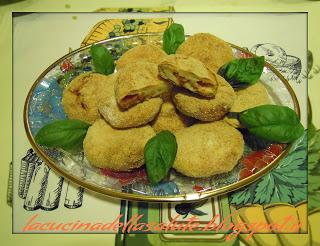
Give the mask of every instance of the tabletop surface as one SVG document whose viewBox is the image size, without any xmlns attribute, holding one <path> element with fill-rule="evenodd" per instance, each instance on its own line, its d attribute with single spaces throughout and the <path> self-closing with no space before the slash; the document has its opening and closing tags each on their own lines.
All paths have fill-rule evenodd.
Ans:
<svg viewBox="0 0 320 246">
<path fill-rule="evenodd" d="M 25 95 L 35 78 L 49 65 L 58 58 L 68 52 L 69 48 L 76 49 L 94 24 L 101 20 L 109 18 L 125 18 L 133 15 L 105 14 L 81 14 L 77 13 L 67 14 L 60 14 L 33 14 L 15 18 L 13 24 L 14 32 L 13 39 L 15 50 L 13 64 L 15 68 L 14 75 L 14 86 L 19 85 L 14 98 L 15 116 L 16 119 L 21 119 L 20 108 L 15 105 L 23 105 Z M 242 22 L 237 21 L 241 15 L 221 14 L 202 14 L 197 17 L 198 22 L 194 22 L 190 15 L 156 14 L 142 14 L 138 18 L 163 17 L 174 17 L 174 21 L 184 24 L 187 33 L 204 32 L 211 32 L 231 42 L 241 46 L 249 48 L 258 43 L 275 43 L 285 49 L 288 54 L 299 57 L 305 66 L 306 60 L 304 49 L 300 44 L 305 42 L 306 33 L 298 33 L 291 30 L 293 26 L 298 30 L 302 30 L 303 19 L 302 15 L 286 14 L 288 15 L 278 14 L 273 16 L 273 18 L 259 18 L 259 21 L 252 21 L 253 18 L 257 19 L 257 14 L 242 15 Z M 19 130 L 15 133 L 15 138 L 24 140 L 19 143 L 17 149 L 17 155 L 20 159 L 29 147 L 29 145 L 24 135 L 22 120 L 16 120 L 14 128 Z M 118 209 L 119 201 L 114 199 L 107 198 L 108 206 L 113 206 Z M 242 32 L 237 31 L 237 36 L 227 28 L 221 28 L 224 26 L 228 27 L 231 26 L 236 30 L 242 29 Z M 305 103 L 303 93 L 300 97 L 302 108 L 307 104 Z M 297 88 L 301 88 L 302 84 L 297 83 L 292 85 Z M 208 29 L 208 24 L 211 17 L 213 21 Z M 29 9 L 31 5 L 22 8 Z M 100 204 L 100 198 L 97 198 L 98 204 Z M 241 28 L 246 25 L 245 31 Z M 16 54 L 24 54 L 22 57 Z M 103 237 L 97 235 L 97 239 Z M 261 32 L 256 32 L 252 30 L 258 30 Z M 51 47 L 54 42 L 54 49 Z M 281 18 L 286 18 L 283 22 Z M 96 202 L 94 197 L 92 202 Z M 226 4 L 225 9 L 229 6 Z M 292 18 L 288 22 L 288 18 Z M 273 27 L 277 24 L 277 28 Z M 312 39 L 312 43 L 316 41 Z"/>
<path fill-rule="evenodd" d="M 118 216 L 120 207 L 119 200 L 108 198 L 98 198 L 89 192 L 85 191 L 83 197 L 83 204 L 77 209 L 68 209 L 66 202 L 77 203 L 80 198 L 74 197 L 79 191 L 75 188 L 74 192 L 69 185 L 62 185 L 61 197 L 65 194 L 66 199 L 72 197 L 75 201 L 63 201 L 63 197 L 60 198 L 60 207 L 57 203 L 58 208 L 48 212 L 44 209 L 34 211 L 35 201 L 42 185 L 32 185 L 37 182 L 43 182 L 39 175 L 49 175 L 47 189 L 54 189 L 66 181 L 50 176 L 52 171 L 46 170 L 44 166 L 35 170 L 37 176 L 32 177 L 32 182 L 26 194 L 18 196 L 16 190 L 20 188 L 21 171 L 24 164 L 22 160 L 30 146 L 24 133 L 22 114 L 25 99 L 30 87 L 40 73 L 54 61 L 68 52 L 69 48 L 76 49 L 89 31 L 96 23 L 105 19 L 130 18 L 134 19 L 164 17 L 173 17 L 174 21 L 184 25 L 186 33 L 209 32 L 239 46 L 250 49 L 257 44 L 274 44 L 286 51 L 287 56 L 291 55 L 301 60 L 303 72 L 306 68 L 306 31 L 306 14 L 302 13 L 292 14 L 263 14 L 255 13 L 249 14 L 233 13 L 208 13 L 204 14 L 180 13 L 173 14 L 155 13 L 150 14 L 140 13 L 134 14 L 102 13 L 83 13 L 71 14 L 57 13 L 53 14 L 47 13 L 39 13 L 13 18 L 13 78 L 13 91 L 14 151 L 13 155 L 14 197 L 13 205 L 14 231 L 19 233 L 30 217 L 35 214 L 43 215 L 48 219 L 74 221 L 78 219 L 84 221 L 91 220 L 98 221 L 103 213 L 104 221 L 112 221 Z M 301 76 L 296 79 L 291 79 L 290 84 L 296 92 L 300 104 L 302 115 L 302 121 L 306 126 L 306 80 Z M 50 197 L 45 201 L 50 203 L 54 199 L 52 192 Z M 287 76 L 291 76 L 288 72 Z"/>
</svg>

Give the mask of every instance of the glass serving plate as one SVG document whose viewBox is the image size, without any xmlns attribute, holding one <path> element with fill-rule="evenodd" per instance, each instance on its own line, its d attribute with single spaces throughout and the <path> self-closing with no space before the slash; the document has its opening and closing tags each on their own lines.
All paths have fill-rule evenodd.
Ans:
<svg viewBox="0 0 320 246">
<path fill-rule="evenodd" d="M 34 136 L 41 127 L 53 121 L 66 118 L 61 102 L 63 90 L 72 79 L 79 74 L 94 70 L 89 52 L 91 46 L 87 46 L 69 53 L 52 64 L 40 75 L 31 88 L 26 99 L 24 111 L 24 121 L 26 133 L 33 148 L 49 166 L 63 176 L 83 187 L 102 194 L 123 199 L 162 202 L 181 202 L 201 200 L 216 195 L 229 192 L 249 184 L 265 174 L 277 165 L 280 159 L 284 157 L 288 152 L 290 145 L 285 146 L 283 150 L 275 159 L 262 169 L 248 177 L 240 179 L 240 171 L 243 167 L 241 160 L 231 172 L 226 173 L 207 178 L 196 179 L 184 176 L 172 169 L 166 179 L 156 186 L 150 185 L 146 178 L 146 173 L 144 167 L 132 173 L 114 173 L 91 166 L 84 156 L 83 151 L 72 153 L 59 149 L 41 147 L 35 143 Z M 275 69 L 271 65 L 266 63 L 261 77 L 261 81 L 267 89 L 272 103 L 287 106 L 295 110 L 300 118 L 299 105 L 294 92 L 284 77 Z M 156 45 L 162 45 L 162 34 L 156 33 L 148 33 L 118 37 L 98 42 L 107 48 L 116 60 L 129 49 L 142 44 L 150 43 Z M 254 55 L 248 51 L 235 45 L 231 44 L 235 57 L 250 57 Z M 244 157 L 253 152 L 246 144 Z"/>
</svg>

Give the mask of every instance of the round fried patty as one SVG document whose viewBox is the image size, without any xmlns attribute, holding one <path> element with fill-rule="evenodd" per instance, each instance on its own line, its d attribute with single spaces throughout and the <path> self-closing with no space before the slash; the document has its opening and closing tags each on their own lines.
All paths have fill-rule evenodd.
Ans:
<svg viewBox="0 0 320 246">
<path fill-rule="evenodd" d="M 188 116 L 198 119 L 202 121 L 214 121 L 222 119 L 227 112 L 229 111 L 233 104 L 235 99 L 235 93 L 232 87 L 221 77 L 218 74 L 219 79 L 218 81 L 219 85 L 216 94 L 214 98 L 206 98 L 193 93 L 188 91 L 184 89 L 176 88 L 173 91 L 173 99 L 174 103 L 179 111 Z"/>
<path fill-rule="evenodd" d="M 161 107 L 161 109 L 158 115 L 155 120 L 151 124 L 153 128 L 157 133 L 162 131 L 164 130 L 168 130 L 172 132 L 175 132 L 192 124 L 193 120 L 193 119 L 186 116 L 176 111 L 175 106 L 171 103 L 173 102 L 164 102 Z"/>
<path fill-rule="evenodd" d="M 222 121 L 217 121 L 217 122 L 198 124 L 178 131 L 175 134 L 178 146 L 178 149 L 175 161 L 173 167 L 179 172 L 187 176 L 200 178 L 201 177 L 209 177 L 216 174 L 227 172 L 232 170 L 242 156 L 244 148 L 244 141 L 241 133 L 236 129 L 230 126 L 226 123 Z"/>
<path fill-rule="evenodd" d="M 162 59 L 168 55 L 161 49 L 161 48 L 154 45 L 148 44 L 144 44 L 146 45 L 140 45 L 133 48 L 124 53 L 118 60 L 116 63 L 116 66 L 117 70 L 121 69 L 128 64 L 132 63 L 136 63 L 138 61 L 142 61 L 149 62 L 157 64 L 159 64 Z"/>
<path fill-rule="evenodd" d="M 126 110 L 122 110 L 117 103 L 115 96 L 114 87 L 117 80 L 117 75 L 113 74 L 110 80 L 105 84 L 100 93 L 102 98 L 99 103 L 99 111 L 103 117 L 108 123 L 114 127 L 119 128 L 125 128 L 136 127 L 147 124 L 154 119 L 160 110 L 162 102 L 162 98 L 152 98 L 136 105 Z"/>
<path fill-rule="evenodd" d="M 96 167 L 103 168 L 107 168 L 116 171 L 128 171 L 131 169 L 137 168 L 143 165 L 144 161 L 144 147 L 148 140 L 154 136 L 155 134 L 152 128 L 148 125 L 139 128 L 123 129 L 114 129 L 102 119 L 98 119 L 89 129 L 83 143 L 84 153 L 90 164 Z"/>
<path fill-rule="evenodd" d="M 211 34 L 207 33 L 199 33 L 189 37 L 187 40 L 180 45 L 176 52 L 178 54 L 182 54 L 187 56 L 191 56 L 198 59 L 204 63 L 209 68 L 216 72 L 220 67 L 234 59 L 232 49 L 228 43 L 217 37 Z"/>
<path fill-rule="evenodd" d="M 257 83 L 246 88 L 237 90 L 235 91 L 236 95 L 235 101 L 233 105 L 230 110 L 230 112 L 241 112 L 250 108 L 271 103 L 268 94 L 267 90 L 261 82 L 257 82 Z M 227 116 L 225 117 L 225 121 L 232 126 L 237 127 L 241 127 L 240 123 L 236 118 L 232 118 Z"/>
</svg>

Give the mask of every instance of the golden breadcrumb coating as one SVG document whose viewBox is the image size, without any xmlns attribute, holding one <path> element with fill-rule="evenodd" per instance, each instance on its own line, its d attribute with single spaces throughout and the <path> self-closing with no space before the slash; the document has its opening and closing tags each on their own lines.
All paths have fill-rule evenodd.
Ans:
<svg viewBox="0 0 320 246">
<path fill-rule="evenodd" d="M 124 53 L 119 59 L 120 60 L 116 61 L 116 66 L 117 70 L 121 69 L 128 64 L 133 63 L 133 64 L 137 62 L 138 61 L 144 61 L 157 64 L 165 57 L 168 55 L 161 49 L 161 48 L 154 45 L 148 44 L 144 44 L 146 45 L 140 45 L 133 48 Z"/>
<path fill-rule="evenodd" d="M 84 153 L 90 164 L 96 167 L 103 168 L 107 168 L 116 171 L 128 171 L 132 169 L 140 167 L 144 164 L 144 147 L 148 140 L 154 136 L 155 134 L 152 128 L 148 125 L 138 128 L 124 129 L 114 129 L 102 119 L 98 119 L 93 125 L 89 127 L 88 131 L 83 143 Z"/>
<path fill-rule="evenodd" d="M 196 178 L 209 177 L 216 174 L 227 172 L 232 170 L 242 156 L 244 149 L 244 141 L 241 133 L 236 129 L 221 121 L 218 121 L 210 123 L 197 124 L 187 128 L 182 129 L 175 133 L 178 146 L 176 158 L 173 167 L 179 172 L 187 176 Z"/>
<path fill-rule="evenodd" d="M 198 59 L 208 66 L 208 68 L 216 72 L 218 71 L 220 67 L 234 59 L 232 49 L 228 43 L 221 39 L 211 34 L 207 33 L 198 33 L 191 36 L 184 42 L 180 45 L 176 52 L 178 54 L 182 54 L 187 56 L 191 56 Z"/>
<path fill-rule="evenodd" d="M 174 85 L 183 87 L 193 92 L 201 95 L 207 97 L 214 97 L 218 86 L 217 77 L 215 73 L 210 70 L 199 60 L 195 58 L 182 55 L 171 55 L 166 58 L 158 65 L 159 71 L 160 76 L 165 79 L 171 81 Z"/>
<path fill-rule="evenodd" d="M 151 98 L 158 97 L 166 92 L 170 89 L 168 83 L 161 78 L 158 74 L 158 66 L 153 63 L 144 62 L 140 61 L 135 61 L 137 62 L 129 64 L 122 69 L 118 71 L 117 81 L 115 85 L 115 94 L 118 105 L 123 109 L 127 109 L 144 101 Z"/>
<path fill-rule="evenodd" d="M 202 121 L 216 121 L 222 119 L 232 106 L 234 102 L 235 98 L 235 93 L 233 89 L 228 82 L 227 82 L 221 77 L 217 74 L 219 86 L 216 94 L 214 98 L 207 98 L 199 96 L 195 94 L 184 89 L 180 89 L 176 88 L 173 92 L 173 100 L 175 105 L 179 111 L 188 116 L 198 119 Z"/>
<path fill-rule="evenodd" d="M 235 91 L 236 95 L 235 101 L 233 105 L 230 110 L 230 112 L 241 112 L 250 108 L 266 104 L 271 104 L 268 94 L 267 90 L 261 82 L 259 82 L 255 83 L 255 84 L 243 89 L 240 89 Z M 237 127 L 237 128 L 241 127 L 240 123 L 237 119 L 229 117 L 228 118 L 228 114 L 225 118 L 225 121 L 232 126 Z"/>
<path fill-rule="evenodd" d="M 90 73 L 92 72 L 82 74 L 73 79 L 63 92 L 62 103 L 65 112 L 69 119 L 78 119 L 84 121 L 88 123 L 92 123 L 98 118 L 100 118 L 100 115 L 98 111 L 98 102 L 99 96 L 97 96 L 108 79 L 108 76 L 96 73 Z"/>
<path fill-rule="evenodd" d="M 161 107 L 161 109 L 158 115 L 155 120 L 151 124 L 156 133 L 160 132 L 164 130 L 168 130 L 172 132 L 176 132 L 176 131 L 189 126 L 195 121 L 193 119 L 183 115 L 181 113 L 177 112 L 172 102 L 164 102 Z"/>
<path fill-rule="evenodd" d="M 116 82 L 117 74 L 111 76 L 112 79 L 106 83 L 99 94 L 100 94 L 99 106 L 99 111 L 103 117 L 108 123 L 114 127 L 119 128 L 123 128 L 136 127 L 147 124 L 154 119 L 160 110 L 162 102 L 162 98 L 152 98 L 136 105 L 126 110 L 122 110 L 117 103 L 115 98 L 114 87 Z"/>
</svg>

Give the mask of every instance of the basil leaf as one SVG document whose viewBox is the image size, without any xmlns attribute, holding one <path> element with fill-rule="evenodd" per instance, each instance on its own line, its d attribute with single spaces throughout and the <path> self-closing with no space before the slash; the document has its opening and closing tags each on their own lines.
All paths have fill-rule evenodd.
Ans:
<svg viewBox="0 0 320 246">
<path fill-rule="evenodd" d="M 219 69 L 218 74 L 231 84 L 232 87 L 237 88 L 243 88 L 255 84 L 259 79 L 263 71 L 265 61 L 264 56 L 259 57 L 240 59 L 236 59 L 224 65 Z"/>
<path fill-rule="evenodd" d="M 170 131 L 162 131 L 148 141 L 144 149 L 144 157 L 146 162 L 146 166 L 148 178 L 151 184 L 156 184 L 162 180 L 167 174 L 172 166 L 176 156 L 177 150 L 177 145 L 175 137 Z"/>
<path fill-rule="evenodd" d="M 184 30 L 183 26 L 180 24 L 174 23 L 172 24 L 171 24 L 169 28 L 166 29 L 163 36 L 163 50 L 168 54 L 175 54 L 175 53 L 177 49 L 180 45 L 182 43 L 185 41 L 185 37 Z"/>
<path fill-rule="evenodd" d="M 293 141 L 299 138 L 304 133 L 304 129 L 297 116 L 294 110 L 284 106 L 272 105 L 262 105 L 244 111 L 240 113 L 239 121 L 249 130 L 249 132 L 263 139 L 276 142 L 283 143 L 288 143 Z"/>
<path fill-rule="evenodd" d="M 270 141 L 265 140 L 258 137 L 249 132 L 249 130 L 245 128 L 239 129 L 243 136 L 243 138 L 247 146 L 251 148 L 253 150 L 264 150 L 268 148 L 272 142 Z"/>
<path fill-rule="evenodd" d="M 97 45 L 92 45 L 90 49 L 90 53 L 92 58 L 93 63 L 95 72 L 107 75 L 111 74 L 114 72 L 115 66 L 114 61 L 112 56 L 107 49 L 103 46 L 99 44 Z"/>
<path fill-rule="evenodd" d="M 35 141 L 40 145 L 48 147 L 59 147 L 65 150 L 73 150 L 81 148 L 88 129 L 90 125 L 86 123 L 79 120 L 60 120 L 46 125 L 39 130 L 35 137 Z"/>
</svg>

